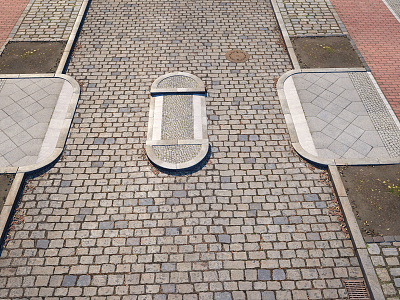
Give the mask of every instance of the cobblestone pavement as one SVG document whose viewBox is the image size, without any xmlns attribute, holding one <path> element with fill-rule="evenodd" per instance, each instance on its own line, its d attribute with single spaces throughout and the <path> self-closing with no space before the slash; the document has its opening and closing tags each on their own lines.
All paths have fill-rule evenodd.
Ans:
<svg viewBox="0 0 400 300">
<path fill-rule="evenodd" d="M 0 10 L 6 12 L 0 18 L 0 47 L 3 46 L 7 39 L 14 41 L 49 41 L 68 40 L 83 2 L 82 0 L 61 0 L 57 1 L 45 0 L 30 0 L 32 1 L 23 0 L 13 1 L 11 6 L 10 1 L 0 0 Z"/>
<path fill-rule="evenodd" d="M 400 242 L 395 240 L 393 237 L 387 237 L 388 241 L 380 243 L 368 243 L 368 250 L 373 264 L 376 272 L 381 283 L 382 289 L 384 293 L 388 300 L 394 300 L 399 299 L 400 287 L 400 265 L 399 260 Z"/>
<path fill-rule="evenodd" d="M 2 47 L 12 30 L 14 26 L 18 20 L 21 14 L 24 10 L 26 6 L 29 2 L 29 0 L 16 0 L 11 2 L 7 0 L 0 0 L 0 9 L 1 13 L 0 22 L 0 48 Z"/>
<path fill-rule="evenodd" d="M 400 117 L 400 51 L 398 45 L 400 38 L 400 23 L 390 11 L 383 2 L 370 0 L 363 2 L 351 2 L 340 0 L 331 0 L 341 18 L 349 33 L 366 61 L 379 85 L 397 116 Z"/>
<path fill-rule="evenodd" d="M 343 26 L 334 8 L 329 0 L 313 0 L 309 1 L 299 0 L 276 0 L 284 22 L 289 35 L 290 36 L 318 35 L 343 34 Z"/>
<path fill-rule="evenodd" d="M 30 40 L 39 41 L 43 40 L 47 41 L 52 40 L 67 40 L 71 32 L 80 9 L 83 2 L 82 0 L 60 0 L 56 1 L 46 0 L 34 0 L 34 1 L 27 12 L 13 39 L 23 41 Z"/>
<path fill-rule="evenodd" d="M 0 257 L 0 298 L 87 297 L 102 299 L 335 299 L 347 297 L 341 279 L 362 277 L 350 240 L 346 237 L 336 216 L 329 214 L 329 207 L 333 207 L 331 188 L 321 177 L 325 173 L 306 164 L 291 149 L 288 134 L 273 83 L 290 67 L 289 58 L 282 48 L 270 2 L 249 0 L 231 3 L 219 1 L 100 1 L 93 1 L 68 72 L 83 84 L 83 91 L 63 158 L 48 172 L 29 181 L 6 246 Z M 208 131 L 213 153 L 209 162 L 201 171 L 184 176 L 164 175 L 151 167 L 143 154 L 146 137 L 151 83 L 159 76 L 172 71 L 184 71 L 196 74 L 208 85 L 207 110 L 209 121 Z M 226 52 L 237 47 L 250 53 L 250 61 L 240 64 L 231 63 L 225 59 Z"/>
</svg>

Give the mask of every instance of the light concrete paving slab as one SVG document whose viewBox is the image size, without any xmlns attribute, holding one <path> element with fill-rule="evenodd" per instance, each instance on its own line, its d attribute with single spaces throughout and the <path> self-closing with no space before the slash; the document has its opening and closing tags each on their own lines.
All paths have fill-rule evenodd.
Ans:
<svg viewBox="0 0 400 300">
<path fill-rule="evenodd" d="M 7 170 L 7 168 L 24 167 L 28 170 L 30 165 L 38 166 L 46 162 L 52 156 L 55 151 L 62 153 L 57 144 L 63 131 L 69 131 L 69 124 L 66 128 L 65 120 L 72 120 L 73 112 L 79 97 L 79 85 L 70 76 L 62 75 L 56 77 L 52 74 L 46 75 L 26 75 L 22 78 L 15 78 L 4 74 L 0 80 L 4 82 L 0 91 L 0 97 L 2 105 L 0 109 L 0 137 L 2 141 L 0 145 L 0 168 Z M 71 102 L 73 107 L 71 111 Z"/>
<path fill-rule="evenodd" d="M 311 156 L 330 161 L 342 162 L 346 164 L 365 162 L 388 161 L 397 161 L 400 157 L 400 125 L 383 95 L 377 88 L 369 72 L 358 70 L 346 70 L 326 69 L 324 70 L 305 70 L 288 72 L 282 84 L 285 100 L 288 104 L 288 108 L 293 120 L 296 134 L 296 138 L 292 138 L 293 143 L 299 142 L 301 146 L 308 140 L 303 136 L 305 132 L 309 132 L 316 152 L 305 146 L 304 150 Z M 294 98 L 301 104 L 295 107 L 290 105 Z M 300 129 L 299 124 L 303 124 L 304 128 Z M 301 121 L 304 117 L 306 124 Z"/>
</svg>

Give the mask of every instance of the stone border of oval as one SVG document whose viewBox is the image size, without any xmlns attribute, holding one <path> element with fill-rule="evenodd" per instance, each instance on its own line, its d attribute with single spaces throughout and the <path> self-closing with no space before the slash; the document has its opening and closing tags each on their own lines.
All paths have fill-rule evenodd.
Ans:
<svg viewBox="0 0 400 300">
<path fill-rule="evenodd" d="M 207 132 L 207 127 L 206 106 L 205 101 L 206 91 L 205 86 L 201 79 L 192 74 L 181 72 L 175 72 L 166 74 L 156 79 L 153 83 L 150 90 L 151 94 L 147 139 L 145 148 L 148 158 L 155 166 L 169 170 L 185 170 L 195 166 L 201 162 L 207 155 L 209 148 L 209 142 Z M 185 95 L 192 96 L 193 112 L 193 139 L 162 139 L 163 119 L 163 97 L 171 95 Z M 183 146 L 181 145 L 196 146 L 200 146 L 194 157 L 186 161 L 172 163 L 162 159 L 154 152 L 154 147 L 159 146 Z M 159 87 L 160 82 L 165 79 L 170 79 L 175 76 L 186 77 L 190 80 L 194 80 L 196 87 Z M 180 154 L 176 153 L 177 157 Z"/>
</svg>

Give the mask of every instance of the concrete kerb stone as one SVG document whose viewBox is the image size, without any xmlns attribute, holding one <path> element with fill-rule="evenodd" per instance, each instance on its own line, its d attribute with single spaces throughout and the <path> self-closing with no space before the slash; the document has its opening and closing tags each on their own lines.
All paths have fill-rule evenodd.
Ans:
<svg viewBox="0 0 400 300">
<path fill-rule="evenodd" d="M 78 33 L 84 19 L 84 17 L 87 11 L 90 1 L 91 0 L 84 0 L 82 4 L 81 8 L 79 12 L 73 28 L 68 40 L 67 44 L 65 48 L 61 59 L 58 67 L 56 71 L 56 74 L 60 74 L 64 72 L 66 66 L 72 49 L 78 36 Z"/>
<path fill-rule="evenodd" d="M 384 300 L 385 298 L 380 284 L 367 249 L 365 243 L 353 212 L 337 167 L 338 166 L 328 166 L 328 171 L 330 175 L 336 195 L 338 199 L 344 215 L 355 251 L 359 260 L 361 268 L 367 283 L 368 288 L 374 300 Z"/>
<path fill-rule="evenodd" d="M 366 247 L 364 240 L 362 236 L 355 217 L 353 213 L 352 208 L 350 203 L 338 170 L 336 166 L 329 166 L 328 168 L 331 178 L 334 183 L 334 187 L 337 197 L 339 198 L 343 213 L 344 213 L 347 224 L 349 227 L 353 243 L 356 249 L 365 249 Z"/>
<path fill-rule="evenodd" d="M 293 66 L 295 70 L 300 69 L 300 66 L 291 41 L 284 22 L 278 6 L 276 0 L 271 0 L 271 2 L 275 16 L 279 25 L 279 27 L 281 31 L 282 36 L 286 45 L 286 47 Z"/>
<path fill-rule="evenodd" d="M 12 184 L 8 194 L 4 205 L 2 210 L 0 214 L 0 243 L 2 244 L 6 234 L 8 225 L 11 220 L 12 215 L 16 201 L 16 200 L 23 187 L 23 181 L 25 174 L 23 173 L 18 173 L 15 177 Z"/>
<path fill-rule="evenodd" d="M 70 126 L 72 122 L 76 107 L 79 100 L 80 92 L 80 87 L 76 80 L 70 76 L 63 74 L 18 74 L 14 75 L 2 75 L 1 78 L 52 78 L 56 77 L 61 78 L 70 83 L 72 87 L 72 96 L 69 103 L 64 119 L 63 124 L 59 133 L 54 151 L 45 159 L 36 164 L 20 167 L 14 167 L 0 168 L 0 173 L 28 173 L 36 171 L 46 167 L 52 163 L 59 158 L 63 150 L 69 132 Z"/>
</svg>

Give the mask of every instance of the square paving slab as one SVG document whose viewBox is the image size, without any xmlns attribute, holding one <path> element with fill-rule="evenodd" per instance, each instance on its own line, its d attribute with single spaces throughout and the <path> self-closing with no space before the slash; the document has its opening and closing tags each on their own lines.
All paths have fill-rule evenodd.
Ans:
<svg viewBox="0 0 400 300">
<path fill-rule="evenodd" d="M 373 82 L 369 73 L 365 72 L 306 72 L 293 75 L 286 80 L 284 86 L 286 95 L 292 115 L 297 115 L 293 110 L 293 101 L 300 101 L 302 112 L 305 118 L 312 141 L 304 133 L 304 129 L 300 130 L 300 125 L 296 126 L 300 119 L 294 120 L 300 143 L 307 152 L 324 159 L 374 159 L 395 158 L 400 156 L 400 134 L 399 123 L 393 112 L 382 97 Z M 294 96 L 291 88 L 296 90 Z"/>
<path fill-rule="evenodd" d="M 70 82 L 64 79 L 51 76 L 51 77 L 36 78 L 32 77 L 22 78 L 0 78 L 0 168 L 19 167 L 34 165 L 42 162 L 50 156 L 54 151 L 66 117 L 68 112 L 69 105 L 74 93 L 74 89 Z"/>
</svg>

